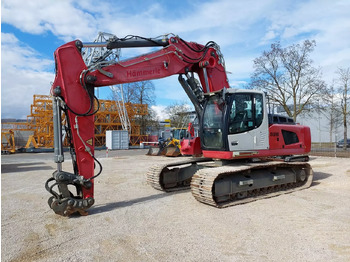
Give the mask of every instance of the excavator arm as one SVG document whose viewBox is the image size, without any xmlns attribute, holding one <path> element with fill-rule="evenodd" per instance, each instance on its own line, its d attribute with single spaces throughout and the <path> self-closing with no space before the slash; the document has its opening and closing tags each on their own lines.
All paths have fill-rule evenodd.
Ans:
<svg viewBox="0 0 350 262">
<path fill-rule="evenodd" d="M 213 42 L 209 42 L 205 45 L 186 41 L 176 36 L 168 38 L 152 39 L 139 37 L 113 38 L 105 43 L 84 43 L 78 40 L 70 42 L 60 47 L 55 51 L 56 75 L 51 90 L 53 98 L 53 115 L 55 139 L 55 161 L 57 165 L 57 169 L 46 183 L 46 188 L 52 195 L 48 201 L 49 206 L 58 214 L 65 216 L 78 212 L 82 215 L 87 215 L 86 210 L 94 204 L 94 180 L 102 171 L 102 166 L 94 156 L 94 115 L 99 108 L 98 100 L 94 94 L 94 88 L 132 82 L 163 78 L 173 75 L 179 75 L 179 81 L 193 104 L 198 116 L 201 118 L 205 100 L 204 93 L 214 92 L 229 88 L 223 59 L 218 45 Z M 85 65 L 82 55 L 83 49 L 102 45 L 110 50 L 116 48 L 157 47 L 161 48 L 156 51 L 118 62 L 108 61 L 105 57 L 101 57 L 90 66 Z M 65 130 L 68 138 L 73 165 L 73 173 L 63 171 L 62 166 L 64 160 L 62 136 L 62 114 L 66 119 Z M 193 78 L 195 72 L 198 76 L 201 84 Z M 76 192 L 72 192 L 74 188 Z"/>
</svg>

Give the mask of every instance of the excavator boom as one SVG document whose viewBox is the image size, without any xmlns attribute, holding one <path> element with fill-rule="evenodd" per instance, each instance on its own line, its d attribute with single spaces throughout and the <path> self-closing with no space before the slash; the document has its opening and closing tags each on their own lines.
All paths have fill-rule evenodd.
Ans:
<svg viewBox="0 0 350 262">
<path fill-rule="evenodd" d="M 54 54 L 56 66 L 56 75 L 51 90 L 53 97 L 54 112 L 55 150 L 55 160 L 57 168 L 53 175 L 46 183 L 46 188 L 52 195 L 48 202 L 50 207 L 58 214 L 67 216 L 78 211 L 84 216 L 87 209 L 94 204 L 94 180 L 102 171 L 102 167 L 94 156 L 94 114 L 99 108 L 98 100 L 94 94 L 94 88 L 104 86 L 161 78 L 177 74 L 182 85 L 193 104 L 198 115 L 202 114 L 204 103 L 204 92 L 216 91 L 229 87 L 221 54 L 218 46 L 213 41 L 204 46 L 193 42 L 187 42 L 180 38 L 174 36 L 169 38 L 165 37 L 158 39 L 144 38 L 140 37 L 112 38 L 106 43 L 84 43 L 78 40 L 67 43 L 58 48 Z M 146 47 L 160 47 L 160 49 L 140 56 L 117 62 L 111 62 L 102 57 L 88 67 L 85 63 L 82 56 L 82 49 L 94 46 L 104 46 L 108 49 L 119 48 Z M 74 173 L 69 173 L 62 171 L 62 163 L 64 159 L 62 144 L 62 134 L 61 117 L 63 111 L 67 119 L 66 131 L 70 145 L 70 150 L 73 162 Z M 206 90 L 195 82 L 193 73 L 197 73 Z M 94 174 L 95 161 L 99 168 L 98 175 Z M 76 188 L 76 194 L 68 189 L 68 185 Z M 56 186 L 59 192 L 55 191 Z"/>
</svg>

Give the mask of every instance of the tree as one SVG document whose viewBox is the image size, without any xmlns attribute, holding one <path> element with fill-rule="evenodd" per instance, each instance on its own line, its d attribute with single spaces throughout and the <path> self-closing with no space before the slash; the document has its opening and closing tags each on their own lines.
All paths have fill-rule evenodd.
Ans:
<svg viewBox="0 0 350 262">
<path fill-rule="evenodd" d="M 344 144 L 343 149 L 347 151 L 347 125 L 348 117 L 350 114 L 348 104 L 350 100 L 349 93 L 350 93 L 349 89 L 350 81 L 350 68 L 339 68 L 337 71 L 338 79 L 337 77 L 338 90 L 341 95 L 341 104 L 340 106 L 343 125 L 344 130 Z"/>
<path fill-rule="evenodd" d="M 329 130 L 329 134 L 330 138 L 329 141 L 332 142 L 332 139 L 333 131 L 338 129 L 340 127 L 341 123 L 340 105 L 339 104 L 338 94 L 335 88 L 334 83 L 328 88 L 327 93 L 327 95 L 323 97 L 324 106 L 319 106 L 318 111 L 324 115 L 327 118 L 328 122 Z"/>
<path fill-rule="evenodd" d="M 165 110 L 169 116 L 169 118 L 171 121 L 171 126 L 174 127 L 178 127 L 180 128 L 185 126 L 186 127 L 187 127 L 188 121 L 188 114 L 185 114 L 190 111 L 190 106 L 184 102 L 178 103 L 176 102 L 171 105 L 167 106 Z"/>
<path fill-rule="evenodd" d="M 297 116 L 302 113 L 305 109 L 310 108 L 320 97 L 326 90 L 326 84 L 321 78 L 321 74 L 320 69 L 312 66 L 313 61 L 309 58 L 310 54 L 314 49 L 316 41 L 305 40 L 302 44 L 298 44 L 282 48 L 279 42 L 272 44 L 270 51 L 264 51 L 262 55 L 254 60 L 254 72 L 251 78 L 251 88 L 254 88 L 266 91 L 269 94 L 271 101 L 283 107 L 286 113 L 296 121 Z"/>
<path fill-rule="evenodd" d="M 155 103 L 155 96 L 154 92 L 155 88 L 153 83 L 150 81 L 142 81 L 138 82 L 128 83 L 122 85 L 124 98 L 125 103 L 141 104 L 143 105 L 148 104 L 148 115 L 141 115 L 136 121 L 137 124 L 140 125 L 140 131 L 141 135 L 146 134 L 147 126 L 155 122 L 155 114 L 152 114 L 150 109 L 151 105 Z M 114 93 L 112 95 L 113 99 L 118 99 L 118 95 Z"/>
<path fill-rule="evenodd" d="M 140 129 L 142 133 L 140 134 L 146 135 L 156 131 L 158 134 L 161 127 L 160 126 L 158 117 L 155 111 L 149 106 L 147 110 L 148 111 L 147 115 L 143 116 L 137 120 L 140 125 Z"/>
<path fill-rule="evenodd" d="M 155 88 L 152 82 L 150 81 L 142 81 L 138 82 L 130 83 L 126 84 L 126 88 L 132 90 L 132 92 L 130 92 L 133 96 L 129 98 L 131 103 L 139 104 L 143 104 L 141 105 L 147 104 L 148 106 L 148 115 L 141 115 L 137 122 L 140 126 L 140 131 L 142 135 L 145 135 L 147 130 L 147 126 L 152 123 L 152 118 L 150 114 L 150 107 L 155 101 L 155 96 L 154 92 Z"/>
<path fill-rule="evenodd" d="M 155 89 L 154 84 L 150 81 L 139 81 L 141 82 L 136 82 L 123 84 L 123 88 L 124 98 L 126 103 L 128 102 L 136 104 L 146 104 L 151 105 L 155 103 L 155 95 L 154 93 Z"/>
</svg>

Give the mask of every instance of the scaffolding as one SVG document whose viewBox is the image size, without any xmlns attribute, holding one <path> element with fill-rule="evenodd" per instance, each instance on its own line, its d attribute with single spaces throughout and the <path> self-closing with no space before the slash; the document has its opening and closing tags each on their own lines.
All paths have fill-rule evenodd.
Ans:
<svg viewBox="0 0 350 262">
<path fill-rule="evenodd" d="M 14 131 L 31 131 L 32 136 L 29 136 L 27 144 L 31 142 L 39 147 L 46 148 L 53 148 L 54 139 L 53 126 L 52 97 L 47 95 L 33 95 L 33 103 L 30 109 L 30 115 L 27 116 L 27 122 L 12 122 L 2 124 L 2 132 L 8 132 L 10 129 Z M 104 147 L 106 139 L 105 136 L 107 130 L 124 130 L 118 109 L 117 101 L 111 100 L 100 100 L 100 110 L 95 115 L 95 147 Z M 144 104 L 139 104 L 125 103 L 125 110 L 130 120 L 130 131 L 129 136 L 131 145 L 138 145 L 142 142 L 147 141 L 148 136 L 140 134 L 140 126 L 138 123 L 138 119 L 148 114 L 148 106 Z M 67 141 L 64 141 L 64 145 L 68 146 Z M 65 116 L 61 117 L 65 122 Z"/>
<path fill-rule="evenodd" d="M 9 130 L 7 131 L 2 131 L 1 134 L 1 153 L 15 153 L 16 150 L 15 145 L 15 139 L 13 130 Z"/>
<path fill-rule="evenodd" d="M 118 102 L 113 100 L 100 100 L 100 109 L 95 115 L 95 145 L 105 145 L 105 135 L 107 130 L 125 130 L 123 127 L 123 121 L 120 117 L 118 109 Z M 129 133 L 131 145 L 137 145 L 147 140 L 147 135 L 142 135 L 140 132 L 140 125 L 136 123 L 139 118 L 148 114 L 148 109 L 147 105 L 143 104 L 139 104 L 125 103 L 125 110 L 128 116 L 130 123 L 130 129 Z"/>
<path fill-rule="evenodd" d="M 44 147 L 49 148 L 53 147 L 54 136 L 53 135 L 52 109 L 52 99 L 50 96 L 42 95 L 33 95 L 33 103 L 31 107 L 30 115 L 27 116 L 27 120 L 29 128 L 34 131 L 34 138 L 37 143 L 38 147 Z"/>
</svg>

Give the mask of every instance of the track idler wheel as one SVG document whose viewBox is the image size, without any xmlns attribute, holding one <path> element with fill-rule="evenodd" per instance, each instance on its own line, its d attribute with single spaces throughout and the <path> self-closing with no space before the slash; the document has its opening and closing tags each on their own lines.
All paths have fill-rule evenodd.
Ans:
<svg viewBox="0 0 350 262">
<path fill-rule="evenodd" d="M 307 179 L 307 175 L 305 169 L 300 169 L 302 170 L 297 170 L 296 175 L 296 180 L 299 182 L 303 182 Z"/>
</svg>

